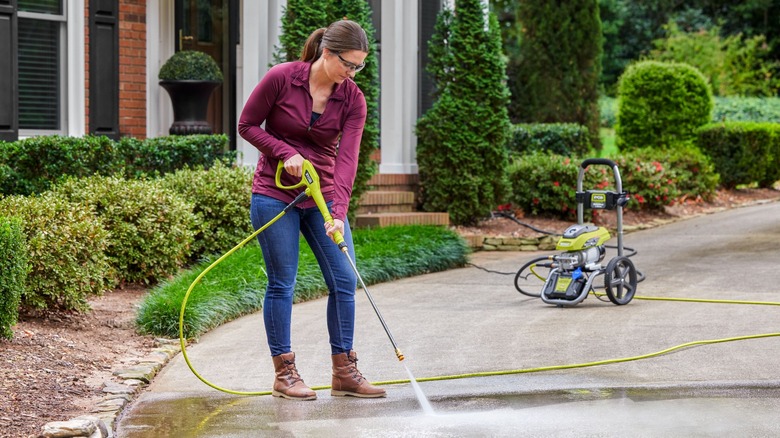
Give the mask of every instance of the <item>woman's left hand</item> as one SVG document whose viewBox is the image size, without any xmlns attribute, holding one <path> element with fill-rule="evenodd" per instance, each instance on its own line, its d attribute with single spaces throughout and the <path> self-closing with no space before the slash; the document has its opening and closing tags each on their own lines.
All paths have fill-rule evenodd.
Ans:
<svg viewBox="0 0 780 438">
<path fill-rule="evenodd" d="M 326 221 L 325 226 L 326 233 L 332 240 L 334 239 L 333 234 L 338 231 L 343 237 L 344 231 L 344 222 L 339 219 L 334 219 L 332 223 Z"/>
</svg>

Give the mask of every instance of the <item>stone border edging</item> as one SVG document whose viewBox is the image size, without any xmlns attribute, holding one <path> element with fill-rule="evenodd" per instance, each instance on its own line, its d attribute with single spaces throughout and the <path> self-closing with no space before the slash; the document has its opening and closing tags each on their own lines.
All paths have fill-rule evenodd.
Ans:
<svg viewBox="0 0 780 438">
<path fill-rule="evenodd" d="M 150 383 L 154 377 L 181 349 L 179 340 L 173 340 L 158 338 L 154 340 L 157 346 L 145 357 L 135 360 L 132 365 L 115 370 L 113 374 L 118 381 L 104 381 L 102 391 L 105 395 L 94 405 L 90 414 L 77 417 L 70 420 L 51 422 L 43 425 L 39 437 L 44 438 L 67 438 L 78 437 L 101 438 L 113 438 L 116 421 L 124 409 L 134 398 L 140 388 Z"/>
</svg>

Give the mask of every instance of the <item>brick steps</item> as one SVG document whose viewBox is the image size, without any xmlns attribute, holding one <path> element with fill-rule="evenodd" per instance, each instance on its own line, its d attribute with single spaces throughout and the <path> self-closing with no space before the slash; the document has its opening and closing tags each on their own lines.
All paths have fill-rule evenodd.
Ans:
<svg viewBox="0 0 780 438">
<path fill-rule="evenodd" d="M 356 227 L 380 227 L 396 225 L 449 225 L 449 217 L 447 213 L 432 213 L 416 211 L 416 193 L 418 181 L 418 174 L 376 174 L 367 182 L 371 189 L 362 195 L 356 217 Z"/>
</svg>

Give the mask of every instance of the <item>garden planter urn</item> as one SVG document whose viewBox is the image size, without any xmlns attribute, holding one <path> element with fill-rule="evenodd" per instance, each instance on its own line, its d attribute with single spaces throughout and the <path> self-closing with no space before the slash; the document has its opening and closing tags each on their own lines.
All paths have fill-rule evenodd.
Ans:
<svg viewBox="0 0 780 438">
<path fill-rule="evenodd" d="M 163 80 L 158 83 L 168 92 L 173 105 L 174 121 L 169 130 L 169 135 L 212 134 L 212 129 L 207 120 L 207 112 L 209 100 L 212 93 L 222 81 L 187 80 Z"/>
</svg>

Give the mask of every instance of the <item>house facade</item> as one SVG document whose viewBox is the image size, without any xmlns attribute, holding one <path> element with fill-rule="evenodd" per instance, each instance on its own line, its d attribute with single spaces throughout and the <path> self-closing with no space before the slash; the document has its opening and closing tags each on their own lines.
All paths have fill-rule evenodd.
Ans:
<svg viewBox="0 0 780 438">
<path fill-rule="evenodd" d="M 228 134 L 242 164 L 253 165 L 258 159 L 257 150 L 237 136 L 236 122 L 244 102 L 272 63 L 274 50 L 278 43 L 285 0 L 0 0 L 0 139 L 6 141 L 38 135 L 82 136 L 87 134 L 106 135 L 113 138 L 128 136 L 143 138 L 167 135 L 174 118 L 168 94 L 158 83 L 157 75 L 162 64 L 177 50 L 198 50 L 210 54 L 221 67 L 225 80 L 211 98 L 208 115 L 213 132 Z M 425 72 L 428 40 L 433 31 L 436 15 L 445 0 L 369 0 L 379 45 L 380 78 L 380 173 L 413 174 L 417 172 L 414 127 L 417 119 L 431 104 L 430 93 L 432 85 Z"/>
</svg>

